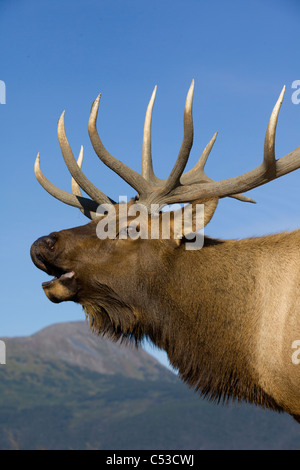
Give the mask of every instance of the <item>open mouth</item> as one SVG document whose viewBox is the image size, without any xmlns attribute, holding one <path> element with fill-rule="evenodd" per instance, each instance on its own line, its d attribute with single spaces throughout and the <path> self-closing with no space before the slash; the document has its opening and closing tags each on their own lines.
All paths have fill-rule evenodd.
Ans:
<svg viewBox="0 0 300 470">
<path fill-rule="evenodd" d="M 74 271 L 70 271 L 57 273 L 53 273 L 53 270 L 50 275 L 56 274 L 54 278 L 49 281 L 42 283 L 42 287 L 46 295 L 52 302 L 57 303 L 64 301 L 71 300 L 76 300 L 78 291 L 78 284 L 75 275 Z"/>
<path fill-rule="evenodd" d="M 47 273 L 49 275 L 54 277 L 50 280 L 42 283 L 42 287 L 45 288 L 50 286 L 56 282 L 59 281 L 61 282 L 66 281 L 72 279 L 75 275 L 74 271 L 67 271 L 60 268 L 54 266 L 46 261 L 41 257 L 37 253 L 36 258 L 36 263 L 40 269 Z"/>
<path fill-rule="evenodd" d="M 45 242 L 43 238 L 37 240 L 31 247 L 30 251 L 32 260 L 37 267 L 49 275 L 54 277 L 50 280 L 42 283 L 42 287 L 46 295 L 52 302 L 57 303 L 64 301 L 71 300 L 76 301 L 78 292 L 78 283 L 74 271 L 55 266 L 56 261 L 50 260 L 51 258 L 49 249 L 49 245 L 51 250 L 51 244 L 50 246 L 47 238 Z"/>
<path fill-rule="evenodd" d="M 54 266 L 45 259 L 39 252 L 36 247 L 34 243 L 31 249 L 31 256 L 34 263 L 37 267 L 51 276 L 54 276 L 53 279 L 42 283 L 42 287 L 45 288 L 50 286 L 58 281 L 66 281 L 72 279 L 75 275 L 74 271 L 67 271 L 60 268 Z"/>
<path fill-rule="evenodd" d="M 46 295 L 52 302 L 57 303 L 68 300 L 75 300 L 78 290 L 78 286 L 74 271 L 69 271 L 65 272 L 49 269 L 46 272 L 51 275 L 55 275 L 55 277 L 48 281 L 42 283 L 42 287 Z"/>
<path fill-rule="evenodd" d="M 66 272 L 64 273 L 55 275 L 55 277 L 49 281 L 43 282 L 42 285 L 43 288 L 48 287 L 57 281 L 62 281 L 64 280 L 73 278 L 75 275 L 74 271 L 69 271 L 71 272 Z M 52 274 L 53 273 L 49 274 L 52 275 Z"/>
</svg>

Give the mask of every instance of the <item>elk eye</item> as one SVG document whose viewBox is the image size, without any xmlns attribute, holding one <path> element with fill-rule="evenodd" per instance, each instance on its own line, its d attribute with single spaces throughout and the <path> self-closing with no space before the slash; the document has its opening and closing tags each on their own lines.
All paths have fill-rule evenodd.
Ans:
<svg viewBox="0 0 300 470">
<path fill-rule="evenodd" d="M 122 239 L 133 238 L 133 239 L 138 237 L 138 234 L 140 230 L 140 228 L 137 224 L 137 226 L 133 225 L 129 225 L 129 226 L 124 227 L 120 230 L 119 234 L 119 238 Z"/>
</svg>

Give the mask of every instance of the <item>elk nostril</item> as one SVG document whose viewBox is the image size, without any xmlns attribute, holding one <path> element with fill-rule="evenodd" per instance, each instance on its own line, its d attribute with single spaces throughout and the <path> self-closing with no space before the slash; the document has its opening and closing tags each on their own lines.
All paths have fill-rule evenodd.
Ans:
<svg viewBox="0 0 300 470">
<path fill-rule="evenodd" d="M 50 249 L 54 249 L 53 248 L 57 240 L 57 236 L 55 234 L 51 234 L 51 235 L 44 237 L 44 242 Z"/>
</svg>

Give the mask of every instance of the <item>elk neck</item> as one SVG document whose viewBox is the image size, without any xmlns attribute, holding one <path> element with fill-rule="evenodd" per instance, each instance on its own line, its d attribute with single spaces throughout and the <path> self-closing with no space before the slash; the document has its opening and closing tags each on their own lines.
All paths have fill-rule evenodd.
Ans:
<svg viewBox="0 0 300 470">
<path fill-rule="evenodd" d="M 254 239 L 238 241 L 229 240 L 221 241 L 206 238 L 204 247 L 198 251 L 186 251 L 183 246 L 178 250 L 178 254 L 164 264 L 160 272 L 151 283 L 147 298 L 147 308 L 144 307 L 143 322 L 145 326 L 145 333 L 153 343 L 167 352 L 170 362 L 184 381 L 204 395 L 213 400 L 242 399 L 260 404 L 273 409 L 280 409 L 272 399 L 262 391 L 259 385 L 255 354 L 259 320 L 259 301 L 256 295 L 259 269 L 259 243 Z"/>
</svg>

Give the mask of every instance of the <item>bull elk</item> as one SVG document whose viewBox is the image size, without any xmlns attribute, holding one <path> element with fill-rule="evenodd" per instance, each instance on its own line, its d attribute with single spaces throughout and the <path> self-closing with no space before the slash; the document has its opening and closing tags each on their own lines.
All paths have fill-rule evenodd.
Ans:
<svg viewBox="0 0 300 470">
<path fill-rule="evenodd" d="M 170 362 L 178 371 L 182 380 L 211 400 L 227 402 L 230 398 L 250 402 L 272 410 L 288 412 L 300 423 L 300 367 L 292 359 L 294 346 L 300 339 L 300 231 L 240 240 L 218 240 L 205 236 L 202 250 L 186 250 L 187 237 L 207 224 L 213 216 L 220 198 L 232 197 L 245 202 L 255 202 L 243 193 L 300 168 L 300 147 L 279 159 L 275 160 L 275 135 L 279 111 L 284 97 L 284 87 L 272 112 L 265 136 L 263 161 L 258 167 L 242 175 L 215 182 L 205 174 L 204 167 L 216 138 L 216 133 L 204 150 L 196 166 L 184 173 L 193 142 L 193 126 L 192 109 L 194 80 L 187 94 L 184 112 L 184 136 L 176 162 L 167 180 L 158 178 L 153 171 L 151 151 L 151 120 L 156 91 L 155 87 L 146 112 L 143 138 L 141 175 L 111 155 L 105 148 L 99 136 L 96 126 L 100 96 L 93 102 L 88 125 L 89 135 L 94 149 L 100 160 L 128 183 L 137 193 L 135 198 L 124 204 L 116 203 L 92 184 L 81 170 L 82 150 L 76 162 L 65 133 L 64 112 L 58 121 L 58 137 L 64 160 L 72 176 L 72 194 L 59 189 L 46 179 L 41 172 L 39 154 L 35 163 L 35 174 L 40 184 L 54 197 L 65 203 L 78 208 L 91 220 L 87 225 L 52 233 L 35 241 L 31 248 L 31 257 L 36 266 L 55 278 L 42 284 L 45 294 L 52 302 L 73 301 L 82 305 L 94 332 L 116 339 L 134 340 L 138 345 L 145 337 L 167 352 Z M 130 237 L 130 223 L 135 220 L 130 210 L 140 204 L 147 208 L 147 217 L 139 220 L 136 232 L 152 229 L 151 206 L 156 205 L 159 209 L 155 220 L 164 223 L 162 207 L 175 203 L 181 204 L 180 208 L 172 212 L 170 238 L 160 235 L 155 238 L 138 236 Z M 97 237 L 97 226 L 108 214 L 96 212 L 99 205 L 113 207 L 116 217 L 116 232 L 114 237 Z M 192 224 L 178 233 L 174 223 L 176 211 L 182 211 L 185 203 L 192 213 Z M 195 222 L 195 208 L 200 204 L 205 207 L 201 224 Z M 81 188 L 89 197 L 82 195 Z"/>
</svg>

